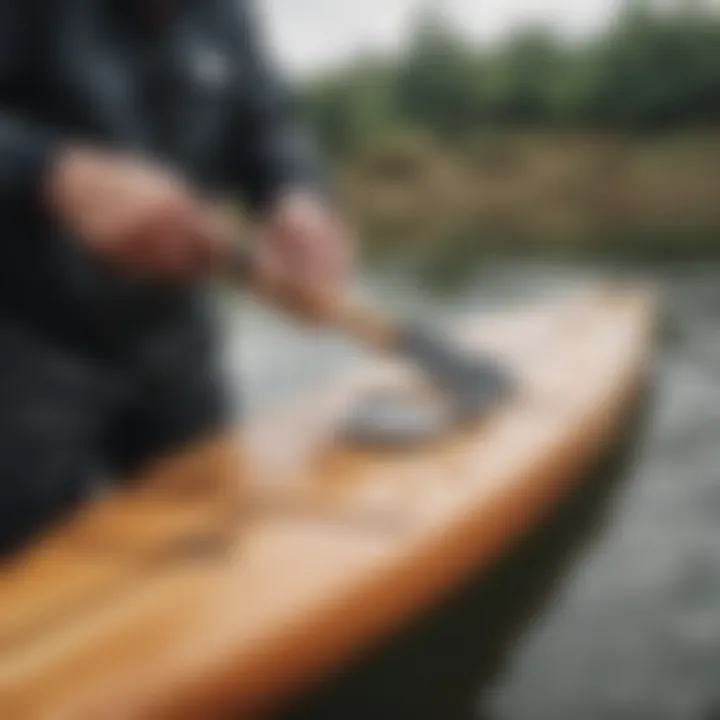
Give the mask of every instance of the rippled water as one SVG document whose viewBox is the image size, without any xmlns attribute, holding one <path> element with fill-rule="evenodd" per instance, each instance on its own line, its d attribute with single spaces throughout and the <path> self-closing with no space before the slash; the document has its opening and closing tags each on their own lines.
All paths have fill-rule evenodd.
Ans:
<svg viewBox="0 0 720 720">
<path fill-rule="evenodd" d="M 692 268 L 662 273 L 668 328 L 658 363 L 656 394 L 648 430 L 635 466 L 599 539 L 565 582 L 554 605 L 538 621 L 519 648 L 508 675 L 497 690 L 492 705 L 496 718 L 569 720 L 700 720 L 720 717 L 720 312 L 720 269 Z"/>
<path fill-rule="evenodd" d="M 696 266 L 648 271 L 663 288 L 667 321 L 658 356 L 656 380 L 648 419 L 629 466 L 595 524 L 595 530 L 561 564 L 546 547 L 562 520 L 530 541 L 530 547 L 514 561 L 525 575 L 548 575 L 546 596 L 518 623 L 517 613 L 504 612 L 529 590 L 515 575 L 503 591 L 504 570 L 487 580 L 474 601 L 452 607 L 425 646 L 419 641 L 404 652 L 389 650 L 381 674 L 386 686 L 370 673 L 360 682 L 349 681 L 329 698 L 322 698 L 302 717 L 353 718 L 479 717 L 509 720 L 714 720 L 720 717 L 720 266 Z M 255 308 L 248 308 L 238 326 L 230 362 L 242 379 L 245 408 L 251 413 L 362 359 L 361 354 L 338 338 L 313 336 L 286 326 Z M 598 272 L 549 266 L 516 264 L 484 268 L 475 281 L 444 297 L 431 296 L 419 283 L 387 277 L 373 279 L 372 295 L 396 311 L 436 320 L 522 296 L 533 297 L 585 282 Z M 500 658 L 487 658 L 507 614 L 513 615 Z M 409 695 L 417 699 L 434 683 L 435 701 L 399 702 L 403 682 L 411 685 Z M 431 655 L 445 656 L 429 677 L 421 675 L 420 660 Z M 448 666 L 451 658 L 463 666 L 450 679 L 436 669 Z M 572 524 L 584 511 L 572 506 L 563 522 Z M 402 680 L 400 670 L 410 660 L 418 666 Z M 472 629 L 480 632 L 468 650 Z M 397 680 L 389 681 L 393 668 L 399 672 Z M 456 682 L 462 671 L 469 680 Z M 399 704 L 390 710 L 389 697 Z"/>
</svg>

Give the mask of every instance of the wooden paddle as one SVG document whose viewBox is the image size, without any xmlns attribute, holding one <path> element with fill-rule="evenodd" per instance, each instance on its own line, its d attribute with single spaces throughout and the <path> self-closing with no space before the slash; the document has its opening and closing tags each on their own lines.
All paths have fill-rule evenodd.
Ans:
<svg viewBox="0 0 720 720">
<path fill-rule="evenodd" d="M 366 306 L 349 297 L 326 296 L 319 289 L 281 298 L 270 297 L 260 285 L 255 289 L 273 303 L 291 310 L 295 307 L 308 309 L 363 345 L 372 349 L 406 358 L 427 374 L 437 387 L 447 393 L 451 400 L 457 417 L 467 419 L 479 416 L 495 405 L 510 389 L 512 384 L 508 373 L 490 358 L 468 357 L 455 348 L 444 338 L 424 327 L 396 321 L 377 309 Z M 256 263 L 252 251 L 244 244 L 236 243 L 229 249 L 224 268 L 231 281 L 252 284 L 256 274 Z"/>
</svg>

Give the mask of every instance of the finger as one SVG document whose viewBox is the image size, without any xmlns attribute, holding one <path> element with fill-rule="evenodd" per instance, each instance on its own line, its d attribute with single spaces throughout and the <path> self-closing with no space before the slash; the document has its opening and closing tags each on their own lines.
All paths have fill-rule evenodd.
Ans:
<svg viewBox="0 0 720 720">
<path fill-rule="evenodd" d="M 268 242 L 261 242 L 256 255 L 256 266 L 254 282 L 260 291 L 272 297 L 280 297 L 287 273 L 285 267 L 285 263 L 282 256 L 273 245 Z"/>
<path fill-rule="evenodd" d="M 183 280 L 198 276 L 205 270 L 206 239 L 201 227 L 202 207 L 192 198 L 181 193 L 168 198 L 159 222 L 152 244 L 154 248 L 153 265 L 156 272 L 169 279 Z"/>
<path fill-rule="evenodd" d="M 344 250 L 345 240 L 337 228 L 328 224 L 324 224 L 310 230 L 306 240 L 306 247 L 305 270 L 307 281 L 321 284 L 329 289 L 335 289 L 340 286 L 343 279 L 346 260 Z"/>
<path fill-rule="evenodd" d="M 208 271 L 222 269 L 229 249 L 234 239 L 234 228 L 227 218 L 220 213 L 213 210 L 205 211 L 199 216 L 196 234 L 197 242 L 197 261 L 204 271 Z"/>
<path fill-rule="evenodd" d="M 114 244 L 112 248 L 107 254 L 108 258 L 116 267 L 125 273 L 137 277 L 145 277 L 151 274 L 152 264 L 149 255 L 149 249 L 141 234 L 125 236 L 122 241 Z"/>
<path fill-rule="evenodd" d="M 173 280 L 183 280 L 192 276 L 194 270 L 193 239 L 185 232 L 181 230 L 162 234 L 158 236 L 153 244 L 154 248 L 154 254 L 152 260 L 152 270 L 160 277 Z"/>
</svg>

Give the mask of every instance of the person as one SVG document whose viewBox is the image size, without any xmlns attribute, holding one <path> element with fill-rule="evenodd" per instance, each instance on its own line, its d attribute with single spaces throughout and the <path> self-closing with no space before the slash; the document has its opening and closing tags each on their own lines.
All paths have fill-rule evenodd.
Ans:
<svg viewBox="0 0 720 720">
<path fill-rule="evenodd" d="M 350 263 L 350 233 L 334 209 L 323 168 L 296 119 L 288 95 L 264 53 L 253 12 L 247 0 L 0 0 L 0 439 L 0 547 L 13 549 L 91 494 L 99 478 L 131 476 L 156 459 L 225 429 L 230 419 L 218 367 L 218 340 L 208 307 L 205 280 L 219 268 L 232 234 L 207 200 L 223 189 L 239 190 L 258 221 L 258 279 L 267 291 L 281 298 L 321 284 L 330 293 L 342 285 Z"/>
</svg>

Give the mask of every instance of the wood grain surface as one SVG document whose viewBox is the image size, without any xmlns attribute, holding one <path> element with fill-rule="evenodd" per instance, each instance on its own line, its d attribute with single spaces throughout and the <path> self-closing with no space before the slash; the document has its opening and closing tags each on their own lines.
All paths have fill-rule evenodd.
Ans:
<svg viewBox="0 0 720 720">
<path fill-rule="evenodd" d="M 90 507 L 0 572 L 0 717 L 21 720 L 105 720 L 263 717 L 428 607 L 469 573 L 492 561 L 546 512 L 582 469 L 609 441 L 650 364 L 655 311 L 652 294 L 644 290 L 602 288 L 488 316 L 471 316 L 459 323 L 458 342 L 469 349 L 493 351 L 513 367 L 521 382 L 517 394 L 487 420 L 436 443 L 403 453 L 361 451 L 342 445 L 334 434 L 339 418 L 363 392 L 383 384 L 418 383 L 420 378 L 400 366 L 382 364 L 317 390 L 248 424 L 237 436 L 213 439 L 151 469 L 146 478 Z"/>
</svg>

